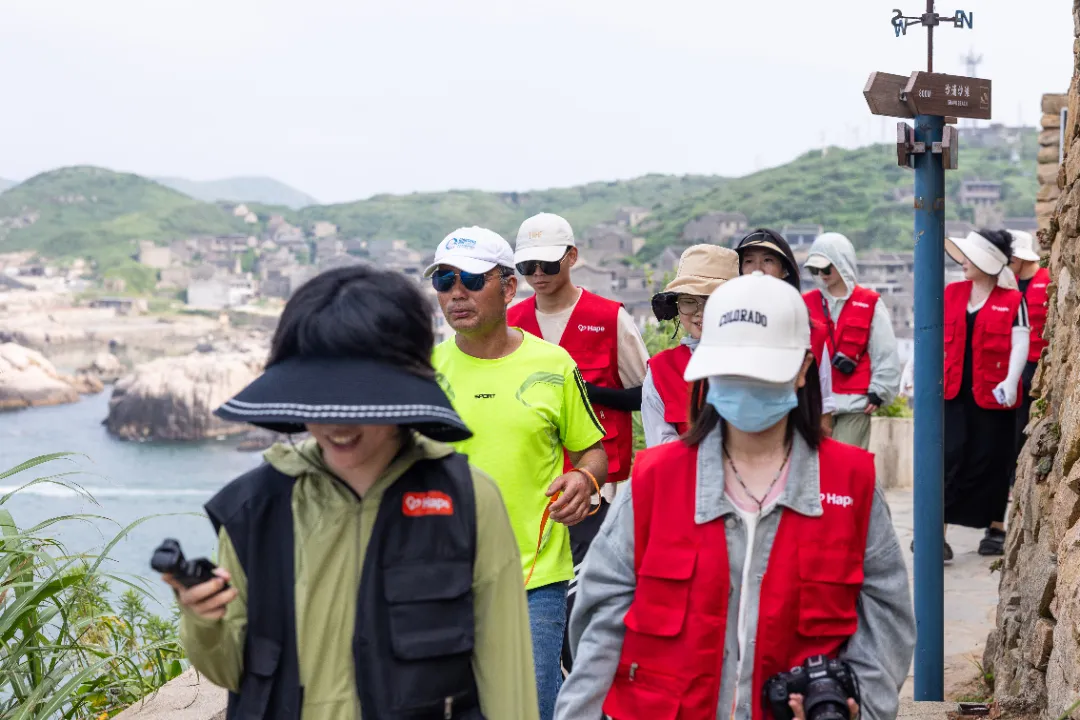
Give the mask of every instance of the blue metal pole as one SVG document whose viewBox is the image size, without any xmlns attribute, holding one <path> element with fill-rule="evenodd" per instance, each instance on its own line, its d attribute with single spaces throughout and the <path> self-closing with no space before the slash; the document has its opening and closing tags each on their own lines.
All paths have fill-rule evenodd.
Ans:
<svg viewBox="0 0 1080 720">
<path fill-rule="evenodd" d="M 926 152 L 915 155 L 915 259 L 914 506 L 915 555 L 914 560 L 914 591 L 917 637 L 915 656 L 915 701 L 943 701 L 944 632 L 943 569 L 944 516 L 943 499 L 943 382 L 944 208 L 944 174 L 941 154 L 931 153 L 933 143 L 942 141 L 944 118 L 921 115 L 915 118 L 915 141 L 925 143 Z"/>
</svg>

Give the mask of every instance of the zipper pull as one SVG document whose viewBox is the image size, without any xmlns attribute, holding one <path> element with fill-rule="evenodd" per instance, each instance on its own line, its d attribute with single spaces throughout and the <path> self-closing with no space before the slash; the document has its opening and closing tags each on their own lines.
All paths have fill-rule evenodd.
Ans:
<svg viewBox="0 0 1080 720">
<path fill-rule="evenodd" d="M 638 668 L 638 663 L 635 662 L 631 664 L 629 672 L 629 680 L 634 682 L 635 678 L 636 672 Z"/>
<path fill-rule="evenodd" d="M 445 698 L 444 705 L 444 720 L 451 720 L 453 716 L 453 697 L 449 696 Z"/>
</svg>

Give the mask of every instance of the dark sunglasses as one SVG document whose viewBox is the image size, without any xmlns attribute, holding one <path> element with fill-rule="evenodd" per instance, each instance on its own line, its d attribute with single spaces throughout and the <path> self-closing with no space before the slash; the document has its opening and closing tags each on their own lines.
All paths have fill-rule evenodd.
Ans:
<svg viewBox="0 0 1080 720">
<path fill-rule="evenodd" d="M 833 268 L 831 265 L 824 268 L 808 268 L 809 273 L 814 276 L 821 274 L 827 276 L 832 274 Z"/>
<path fill-rule="evenodd" d="M 462 286 L 467 290 L 473 292 L 479 291 L 486 285 L 488 273 L 476 274 L 463 271 L 444 270 L 435 272 L 431 277 L 432 285 L 436 292 L 444 293 L 450 291 L 454 286 L 457 278 L 460 278 Z"/>
<path fill-rule="evenodd" d="M 522 262 L 516 264 L 516 268 L 519 273 L 524 276 L 529 276 L 535 274 L 538 267 L 543 275 L 556 275 L 560 273 L 562 267 L 562 263 L 565 259 L 569 251 L 561 258 L 556 261 L 547 261 L 531 260 Z"/>
</svg>

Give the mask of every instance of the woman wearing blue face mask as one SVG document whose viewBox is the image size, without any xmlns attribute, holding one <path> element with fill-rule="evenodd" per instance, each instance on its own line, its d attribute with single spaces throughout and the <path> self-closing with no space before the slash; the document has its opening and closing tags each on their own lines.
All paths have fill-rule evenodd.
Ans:
<svg viewBox="0 0 1080 720">
<path fill-rule="evenodd" d="M 729 281 L 712 294 L 704 311 L 702 339 L 688 366 L 685 379 L 694 382 L 691 431 L 681 440 L 638 453 L 629 486 L 618 496 L 584 564 L 569 632 L 576 651 L 574 668 L 559 697 L 556 719 L 608 716 L 614 720 L 677 717 L 683 720 L 805 718 L 802 696 L 795 695 L 778 706 L 767 703 L 763 691 L 766 681 L 817 656 L 842 659 L 859 682 L 851 688 L 848 709 L 852 716 L 860 709 L 874 720 L 894 718 L 913 651 L 915 632 L 905 564 L 882 492 L 875 487 L 873 458 L 868 452 L 821 437 L 819 389 L 813 368 L 807 308 L 797 290 L 782 281 L 756 272 Z"/>
</svg>

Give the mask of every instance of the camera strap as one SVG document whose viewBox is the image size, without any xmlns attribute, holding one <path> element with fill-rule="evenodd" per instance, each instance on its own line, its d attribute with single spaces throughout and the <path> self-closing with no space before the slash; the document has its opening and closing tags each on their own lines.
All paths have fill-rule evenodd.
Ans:
<svg viewBox="0 0 1080 720">
<path fill-rule="evenodd" d="M 824 292 L 819 291 L 819 295 L 821 302 L 825 318 L 830 340 L 832 344 L 832 351 L 833 353 L 837 352 L 837 343 L 834 334 L 834 326 Z"/>
<path fill-rule="evenodd" d="M 839 352 L 838 344 L 834 335 L 834 325 L 827 302 L 823 291 L 819 291 L 819 293 L 825 318 L 830 340 L 832 344 L 832 348 L 831 355 Z M 857 356 L 851 359 L 857 363 L 861 361 L 864 353 L 859 353 Z"/>
</svg>

